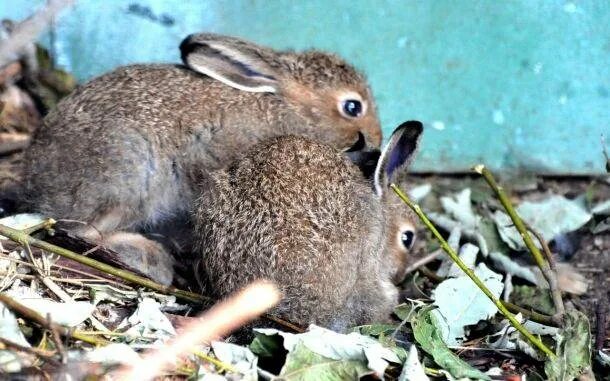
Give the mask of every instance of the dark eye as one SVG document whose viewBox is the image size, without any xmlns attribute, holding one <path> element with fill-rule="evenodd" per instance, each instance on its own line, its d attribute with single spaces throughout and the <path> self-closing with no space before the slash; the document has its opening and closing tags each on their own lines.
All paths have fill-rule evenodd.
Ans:
<svg viewBox="0 0 610 381">
<path fill-rule="evenodd" d="M 415 236 L 413 231 L 407 230 L 408 231 L 403 231 L 401 235 L 401 240 L 403 245 L 406 249 L 410 249 L 413 245 Z"/>
<path fill-rule="evenodd" d="M 362 113 L 363 109 L 361 101 L 352 99 L 348 99 L 343 101 L 342 108 L 343 111 L 347 116 L 355 118 L 360 116 Z"/>
</svg>

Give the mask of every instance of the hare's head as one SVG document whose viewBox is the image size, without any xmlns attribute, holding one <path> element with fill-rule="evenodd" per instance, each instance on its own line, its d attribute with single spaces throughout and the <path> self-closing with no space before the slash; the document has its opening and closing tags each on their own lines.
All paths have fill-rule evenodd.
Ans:
<svg viewBox="0 0 610 381">
<path fill-rule="evenodd" d="M 423 127 L 421 123 L 416 121 L 408 121 L 396 128 L 381 155 L 376 168 L 374 178 L 375 190 L 386 210 L 386 252 L 389 257 L 389 263 L 393 278 L 396 283 L 400 282 L 404 276 L 409 253 L 415 241 L 415 223 L 416 217 L 412 211 L 404 204 L 390 187 L 391 184 L 395 184 L 405 190 L 407 170 L 417 150 Z"/>
<path fill-rule="evenodd" d="M 310 51 L 301 53 L 288 51 L 280 52 L 236 38 L 203 33 L 189 36 L 183 41 L 180 47 L 183 62 L 191 69 L 216 79 L 231 87 L 244 91 L 275 94 L 284 101 L 288 109 L 315 127 L 314 137 L 339 149 L 361 151 L 379 147 L 381 140 L 381 130 L 371 92 L 363 75 L 343 60 L 332 54 L 316 51 Z"/>
</svg>

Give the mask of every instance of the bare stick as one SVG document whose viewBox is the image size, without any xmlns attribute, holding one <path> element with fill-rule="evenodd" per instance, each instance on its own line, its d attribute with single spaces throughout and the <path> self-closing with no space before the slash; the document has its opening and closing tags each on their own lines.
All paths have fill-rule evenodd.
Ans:
<svg viewBox="0 0 610 381">
<path fill-rule="evenodd" d="M 540 251 L 532 239 L 524 222 L 517 213 L 504 190 L 496 181 L 491 172 L 483 165 L 476 165 L 473 170 L 483 176 L 489 185 L 496 194 L 504 208 L 510 217 L 528 249 L 534 258 L 535 261 L 549 285 L 553 301 L 559 319 L 560 321 L 565 312 L 565 309 L 559 288 L 556 274 L 550 267 L 549 262 L 545 261 Z"/>
<path fill-rule="evenodd" d="M 0 44 L 0 67 L 18 59 L 27 46 L 35 42 L 39 35 L 49 26 L 51 22 L 59 13 L 62 9 L 72 4 L 74 0 L 50 0 L 46 6 L 22 22 L 17 25 L 7 39 Z"/>
<path fill-rule="evenodd" d="M 39 349 L 35 347 L 27 347 L 13 342 L 4 338 L 0 337 L 0 344 L 6 348 L 8 348 L 37 356 L 45 360 L 45 361 L 49 361 L 57 364 L 58 363 L 54 357 L 55 352 Z"/>
<path fill-rule="evenodd" d="M 57 254 L 106 273 L 113 275 L 127 281 L 162 293 L 171 294 L 182 299 L 197 303 L 208 302 L 214 302 L 210 299 L 198 294 L 178 289 L 172 286 L 165 286 L 143 277 L 138 276 L 130 272 L 115 268 L 102 262 L 83 256 L 71 251 L 32 237 L 21 231 L 0 224 L 0 234 L 24 246 L 29 245 Z"/>
<path fill-rule="evenodd" d="M 70 330 L 62 326 L 53 323 L 49 324 L 47 320 L 37 312 L 23 305 L 7 295 L 3 293 L 0 293 L 0 302 L 4 304 L 8 309 L 30 321 L 32 321 L 44 328 L 51 330 L 56 329 L 62 336 L 69 337 L 86 342 L 93 345 L 106 345 L 110 343 L 105 340 L 75 332 L 70 332 Z"/>
<path fill-rule="evenodd" d="M 25 234 L 30 235 L 40 230 L 48 230 L 56 224 L 55 220 L 51 218 L 47 218 L 40 223 L 27 228 L 21 230 L 25 233 Z"/>
<path fill-rule="evenodd" d="M 30 143 L 30 138 L 29 134 L 21 133 L 0 133 L 0 155 L 6 155 L 18 151 L 20 151 L 28 147 Z"/>
<path fill-rule="evenodd" d="M 280 299 L 280 294 L 276 287 L 268 282 L 258 281 L 226 300 L 217 304 L 194 321 L 186 325 L 178 336 L 173 339 L 166 345 L 145 355 L 141 360 L 130 366 L 120 369 L 116 375 L 116 380 L 149 380 L 156 376 L 167 366 L 172 364 L 180 356 L 189 352 L 198 344 L 205 343 L 218 339 L 259 316 L 277 303 Z"/>
<path fill-rule="evenodd" d="M 50 314 L 47 314 L 47 318 L 48 326 L 51 332 L 51 338 L 54 343 L 57 350 L 60 355 L 62 365 L 67 363 L 67 354 L 62 342 L 60 335 L 56 327 L 53 323 Z"/>
<path fill-rule="evenodd" d="M 395 184 L 391 184 L 391 187 L 401 200 L 411 208 L 418 216 L 424 224 L 433 234 L 445 251 L 458 266 L 479 288 L 492 302 L 504 316 L 508 319 L 512 326 L 516 329 L 536 347 L 546 354 L 549 358 L 556 358 L 555 354 L 540 340 L 534 336 L 526 329 L 521 324 L 514 316 L 474 273 L 459 257 L 455 251 L 450 246 L 423 212 L 419 206 L 411 201 Z"/>
<path fill-rule="evenodd" d="M 435 260 L 441 256 L 443 252 L 443 250 L 439 249 L 420 259 L 408 266 L 405 270 L 403 278 L 405 277 L 412 272 L 418 270 L 420 267 L 425 265 Z M 399 282 L 400 283 L 403 281 Z"/>
</svg>

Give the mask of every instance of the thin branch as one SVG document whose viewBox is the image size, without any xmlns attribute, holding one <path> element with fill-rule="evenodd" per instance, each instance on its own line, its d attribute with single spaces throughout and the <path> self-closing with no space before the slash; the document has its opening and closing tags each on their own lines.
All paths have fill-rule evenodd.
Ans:
<svg viewBox="0 0 610 381">
<path fill-rule="evenodd" d="M 7 348 L 34 355 L 52 363 L 58 364 L 57 360 L 54 357 L 56 353 L 55 352 L 43 350 L 35 347 L 27 347 L 13 342 L 4 338 L 0 337 L 0 344 L 6 348 Z"/>
<path fill-rule="evenodd" d="M 406 268 L 404 274 L 403 279 L 404 281 L 404 277 L 417 270 L 422 266 L 423 266 L 437 259 L 442 255 L 443 251 L 442 249 L 437 249 L 437 250 L 413 263 Z M 398 283 L 402 283 L 402 280 L 401 282 Z"/>
<path fill-rule="evenodd" d="M 196 346 L 219 338 L 259 316 L 277 303 L 280 299 L 279 291 L 273 284 L 263 281 L 257 281 L 226 300 L 217 304 L 198 318 L 183 327 L 181 333 L 161 348 L 154 350 L 143 356 L 143 358 L 135 363 L 118 370 L 114 379 L 121 380 L 149 380 L 156 376 L 167 366 L 171 364 L 180 356 L 191 351 Z"/>
<path fill-rule="evenodd" d="M 21 230 L 24 234 L 30 235 L 38 231 L 43 230 L 47 230 L 51 228 L 56 224 L 55 220 L 51 218 L 47 218 L 40 223 L 27 228 Z"/>
<path fill-rule="evenodd" d="M 549 262 L 545 261 L 540 251 L 532 239 L 525 224 L 516 211 L 504 190 L 496 181 L 491 172 L 483 165 L 476 165 L 473 170 L 483 176 L 489 185 L 496 194 L 504 208 L 510 217 L 528 249 L 534 258 L 535 261 L 549 285 L 553 301 L 559 320 L 565 313 L 565 309 L 558 285 L 556 272 L 551 269 Z"/>
<path fill-rule="evenodd" d="M 70 330 L 62 326 L 52 323 L 51 324 L 41 315 L 37 312 L 23 305 L 7 295 L 3 293 L 0 293 L 0 302 L 4 304 L 8 309 L 30 321 L 32 321 L 44 328 L 49 330 L 56 329 L 62 336 L 69 337 L 86 342 L 93 345 L 105 345 L 109 343 L 105 340 L 94 337 L 88 335 L 75 332 L 70 332 Z"/>
<path fill-rule="evenodd" d="M 479 288 L 492 302 L 504 316 L 508 319 L 512 326 L 516 329 L 532 343 L 536 347 L 546 354 L 549 358 L 555 358 L 556 356 L 542 341 L 530 333 L 514 316 L 474 273 L 459 257 L 446 241 L 427 217 L 418 205 L 413 203 L 395 184 L 391 184 L 391 187 L 401 200 L 411 208 L 418 216 L 424 224 L 433 234 L 445 251 L 458 266 Z"/>
<path fill-rule="evenodd" d="M 60 355 L 61 361 L 62 364 L 66 364 L 68 359 L 66 350 L 63 344 L 58 330 L 57 329 L 56 325 L 53 324 L 52 319 L 49 312 L 47 315 L 47 321 L 49 329 L 51 332 L 51 338 L 57 350 Z"/>
<path fill-rule="evenodd" d="M 0 67 L 18 59 L 28 45 L 34 43 L 40 34 L 49 26 L 51 22 L 57 15 L 62 10 L 73 3 L 73 0 L 50 0 L 46 6 L 16 26 L 8 38 L 4 40 L 0 46 Z"/>
<path fill-rule="evenodd" d="M 188 301 L 197 303 L 208 302 L 213 302 L 213 300 L 198 294 L 178 289 L 172 286 L 165 286 L 127 271 L 115 268 L 102 262 L 100 262 L 55 245 L 46 242 L 30 236 L 23 232 L 0 224 L 0 234 L 24 246 L 30 245 L 75 261 L 93 268 L 108 274 L 113 275 L 127 281 L 162 293 L 171 294 Z"/>
</svg>

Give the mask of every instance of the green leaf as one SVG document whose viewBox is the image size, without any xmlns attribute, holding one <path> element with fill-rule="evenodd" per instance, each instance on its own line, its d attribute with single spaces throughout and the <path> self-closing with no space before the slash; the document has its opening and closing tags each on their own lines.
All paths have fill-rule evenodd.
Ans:
<svg viewBox="0 0 610 381">
<path fill-rule="evenodd" d="M 298 345 L 304 345 L 308 350 L 325 359 L 329 359 L 333 361 L 345 362 L 349 363 L 356 361 L 360 363 L 379 377 L 383 375 L 387 367 L 389 362 L 396 363 L 400 363 L 401 361 L 397 354 L 392 349 L 384 347 L 379 341 L 373 338 L 354 332 L 347 334 L 342 334 L 320 327 L 314 325 L 310 325 L 309 329 L 306 333 L 295 334 L 284 332 L 274 329 L 255 329 L 259 333 L 273 336 L 280 335 L 283 339 L 283 347 L 289 352 L 288 357 L 292 354 Z"/>
<path fill-rule="evenodd" d="M 266 335 L 256 331 L 254 331 L 255 337 L 249 346 L 249 349 L 256 355 L 260 357 L 273 357 L 276 355 L 285 351 L 282 345 L 283 340 L 281 336 L 277 335 Z"/>
<path fill-rule="evenodd" d="M 557 336 L 556 358 L 547 360 L 545 367 L 545 371 L 550 381 L 565 381 L 572 380 L 591 368 L 591 335 L 588 317 L 580 312 L 575 310 L 571 310 L 566 313 L 564 321 L 564 327 Z"/>
<path fill-rule="evenodd" d="M 404 303 L 399 305 L 394 308 L 394 314 L 402 321 L 409 319 L 415 311 L 416 310 L 416 306 L 412 303 Z"/>
<path fill-rule="evenodd" d="M 315 353 L 307 348 L 303 343 L 297 343 L 294 349 L 288 355 L 285 364 L 280 373 L 281 378 L 288 381 L 310 381 L 326 380 L 330 381 L 337 380 L 356 380 L 365 375 L 373 373 L 363 361 L 346 359 L 331 359 Z"/>
<path fill-rule="evenodd" d="M 466 377 L 485 380 L 491 380 L 488 376 L 468 364 L 452 352 L 442 340 L 438 323 L 432 313 L 433 307 L 427 307 L 420 310 L 410 321 L 414 334 L 416 340 L 424 351 L 431 355 L 437 364 L 448 371 L 453 377 L 458 378 Z"/>
<path fill-rule="evenodd" d="M 532 309 L 539 312 L 550 315 L 555 314 L 555 309 L 549 289 L 544 289 L 528 286 L 515 286 L 511 294 L 510 298 L 513 303 L 525 308 Z"/>
<path fill-rule="evenodd" d="M 374 324 L 358 326 L 353 328 L 352 331 L 359 333 L 366 336 L 378 337 L 382 335 L 391 335 L 398 326 L 394 324 L 385 324 L 377 323 L 379 324 Z"/>
</svg>

